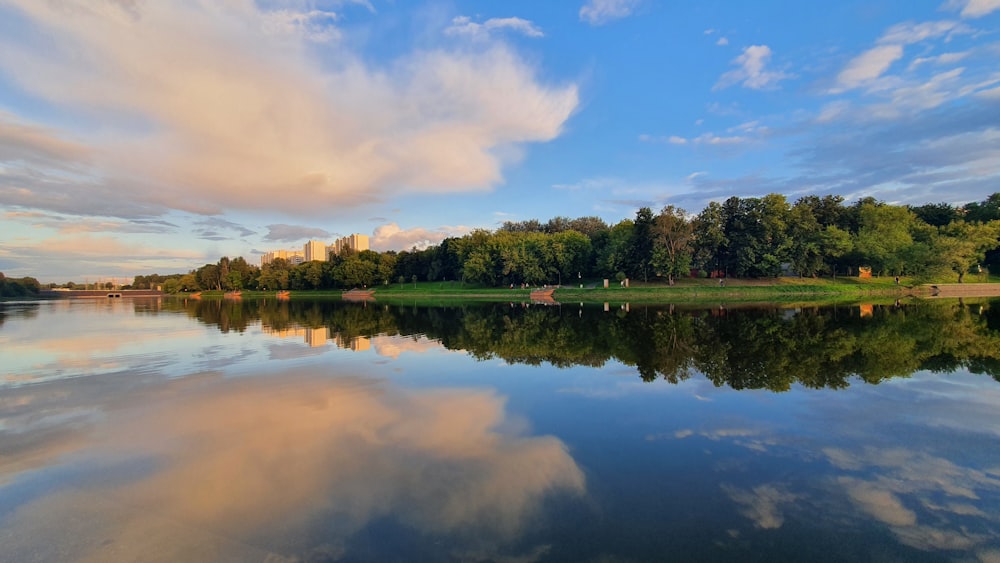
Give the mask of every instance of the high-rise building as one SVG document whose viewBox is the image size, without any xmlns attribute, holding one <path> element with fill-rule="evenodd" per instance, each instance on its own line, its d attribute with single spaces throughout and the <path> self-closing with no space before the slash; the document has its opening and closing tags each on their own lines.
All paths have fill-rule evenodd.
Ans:
<svg viewBox="0 0 1000 563">
<path fill-rule="evenodd" d="M 351 251 L 358 252 L 369 250 L 369 237 L 361 234 L 353 234 L 337 240 L 334 244 L 334 252 L 339 255 L 346 249 Z"/>
<path fill-rule="evenodd" d="M 304 246 L 304 259 L 306 262 L 311 261 L 327 261 L 328 257 L 325 244 L 323 242 L 310 240 Z"/>
<path fill-rule="evenodd" d="M 293 264 L 301 263 L 304 257 L 303 251 L 276 250 L 278 251 L 274 251 L 268 252 L 261 256 L 261 267 L 271 263 L 277 258 L 281 258 L 286 260 Z"/>
</svg>

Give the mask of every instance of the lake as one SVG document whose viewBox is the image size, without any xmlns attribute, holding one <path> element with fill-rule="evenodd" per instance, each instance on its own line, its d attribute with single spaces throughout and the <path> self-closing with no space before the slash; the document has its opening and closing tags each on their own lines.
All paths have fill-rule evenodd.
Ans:
<svg viewBox="0 0 1000 563">
<path fill-rule="evenodd" d="M 440 307 L 341 301 L 80 300 L 0 304 L 0 561 L 580 561 L 1000 561 L 1000 300 L 876 303 L 869 305 L 777 307 L 474 303 Z"/>
</svg>

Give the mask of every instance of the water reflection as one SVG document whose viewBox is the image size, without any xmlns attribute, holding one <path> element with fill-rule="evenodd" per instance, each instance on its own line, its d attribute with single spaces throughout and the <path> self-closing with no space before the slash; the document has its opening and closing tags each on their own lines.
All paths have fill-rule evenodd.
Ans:
<svg viewBox="0 0 1000 563">
<path fill-rule="evenodd" d="M 758 307 L 738 309 L 711 307 L 681 309 L 673 306 L 623 306 L 607 312 L 597 306 L 526 307 L 521 304 L 471 304 L 453 307 L 423 308 L 326 302 L 193 302 L 165 304 L 224 331 L 243 330 L 257 321 L 276 336 L 298 331 L 313 347 L 326 341 L 311 331 L 323 331 L 341 347 L 355 348 L 376 335 L 424 335 L 449 349 L 465 351 L 480 359 L 499 358 L 514 364 L 600 367 L 612 359 L 635 367 L 643 381 L 662 379 L 676 383 L 700 372 L 716 384 L 739 389 L 786 391 L 795 383 L 812 388 L 845 388 L 853 376 L 871 384 L 923 370 L 943 372 L 965 369 L 1000 379 L 1000 310 L 989 303 L 924 303 L 800 308 Z"/>
<path fill-rule="evenodd" d="M 1000 384 L 972 372 L 996 374 L 998 311 L 992 303 L 874 304 L 869 308 L 717 308 L 535 306 L 480 304 L 439 308 L 247 300 L 241 302 L 43 303 L 28 314 L 7 312 L 0 340 L 0 560 L 522 561 L 803 560 L 993 561 L 1000 555 Z"/>
<path fill-rule="evenodd" d="M 207 553 L 233 560 L 271 555 L 306 558 L 342 554 L 353 538 L 368 527 L 385 522 L 427 537 L 448 535 L 445 551 L 433 554 L 434 542 L 420 541 L 420 549 L 431 549 L 418 558 L 452 557 L 455 549 L 489 558 L 512 548 L 536 550 L 517 543 L 547 494 L 583 494 L 584 475 L 559 439 L 497 431 L 505 424 L 504 399 L 492 392 L 461 389 L 407 390 L 369 379 L 319 377 L 308 373 L 285 373 L 262 379 L 229 380 L 211 376 L 191 377 L 116 395 L 99 408 L 106 416 L 77 422 L 72 433 L 51 433 L 52 427 L 33 430 L 26 420 L 7 419 L 7 423 L 28 429 L 18 439 L 29 447 L 11 448 L 12 436 L 3 435 L 3 469 L 9 475 L 71 459 L 74 470 L 54 491 L 30 499 L 14 509 L 1 536 L 6 556 L 19 560 L 146 560 L 152 553 L 159 560 L 219 560 Z M 26 387 L 13 397 L 30 403 L 38 398 Z M 49 538 L 50 530 L 68 531 Z"/>
</svg>

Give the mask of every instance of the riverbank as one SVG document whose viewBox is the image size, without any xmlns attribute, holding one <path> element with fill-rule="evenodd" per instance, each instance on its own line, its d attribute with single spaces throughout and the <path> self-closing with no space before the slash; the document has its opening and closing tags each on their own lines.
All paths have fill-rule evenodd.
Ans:
<svg viewBox="0 0 1000 563">
<path fill-rule="evenodd" d="M 548 286 L 554 290 L 552 297 L 556 302 L 623 302 L 670 303 L 706 301 L 711 302 L 794 302 L 803 301 L 846 302 L 867 300 L 875 298 L 927 298 L 935 296 L 934 287 L 939 287 L 936 297 L 987 296 L 1000 296 L 1000 280 L 977 280 L 961 284 L 925 284 L 903 279 L 897 284 L 893 278 L 858 279 L 854 278 L 785 278 L 765 279 L 727 279 L 721 286 L 717 280 L 693 279 L 679 280 L 675 285 L 632 283 L 628 288 L 615 284 L 608 288 L 590 282 L 572 286 Z M 485 288 L 453 281 L 449 282 L 426 282 L 384 285 L 376 287 L 371 298 L 380 302 L 419 301 L 530 301 L 532 288 Z M 290 292 L 290 299 L 341 299 L 341 290 L 300 290 Z M 276 292 L 243 291 L 244 298 L 261 298 L 274 297 Z M 202 292 L 202 298 L 222 298 L 223 292 Z"/>
</svg>

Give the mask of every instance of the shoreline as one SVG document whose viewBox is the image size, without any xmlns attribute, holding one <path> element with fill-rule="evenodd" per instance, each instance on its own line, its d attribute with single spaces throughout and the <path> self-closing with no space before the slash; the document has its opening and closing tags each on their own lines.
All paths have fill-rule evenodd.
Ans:
<svg viewBox="0 0 1000 563">
<path fill-rule="evenodd" d="M 551 291 L 551 298 L 538 301 L 551 304 L 581 302 L 599 303 L 606 302 L 676 303 L 689 302 L 737 303 L 756 302 L 764 303 L 789 302 L 855 302 L 873 299 L 930 299 L 976 297 L 1000 297 L 1000 283 L 981 282 L 896 285 L 891 281 L 821 280 L 787 280 L 730 280 L 724 287 L 711 283 L 683 283 L 670 287 L 662 285 L 638 285 L 631 287 L 588 288 L 551 286 L 544 288 L 465 288 L 458 282 L 422 282 L 417 287 L 383 286 L 370 288 L 372 295 L 357 301 L 397 302 L 428 301 L 508 301 L 533 302 L 532 291 Z M 343 299 L 344 291 L 339 290 L 291 290 L 285 299 Z M 276 292 L 243 290 L 243 297 L 252 299 L 276 297 Z M 223 291 L 206 291 L 201 294 L 202 299 L 223 299 Z M 174 294 L 173 298 L 185 298 L 185 294 Z"/>
</svg>

